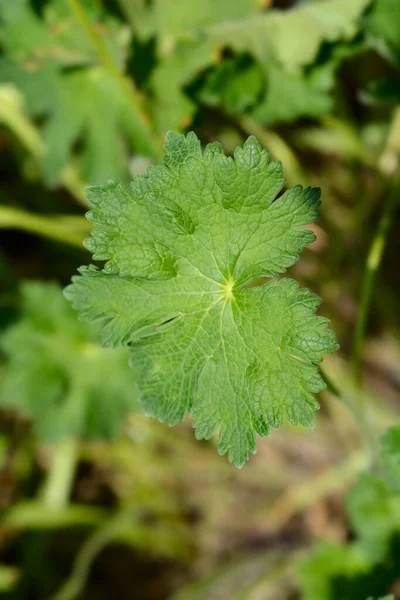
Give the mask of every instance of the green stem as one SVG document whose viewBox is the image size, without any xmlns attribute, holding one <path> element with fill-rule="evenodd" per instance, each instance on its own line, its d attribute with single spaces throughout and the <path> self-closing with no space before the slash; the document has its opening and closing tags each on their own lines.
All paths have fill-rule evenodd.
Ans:
<svg viewBox="0 0 400 600">
<path fill-rule="evenodd" d="M 352 415 L 360 430 L 369 455 L 372 468 L 377 468 L 379 465 L 379 444 L 373 430 L 370 425 L 366 412 L 363 407 L 359 402 L 354 402 L 346 395 L 341 392 L 324 370 L 320 366 L 320 370 L 322 377 L 327 385 L 327 388 L 330 393 L 343 403 Z"/>
<path fill-rule="evenodd" d="M 394 186 L 388 198 L 367 256 L 361 291 L 360 308 L 357 319 L 354 337 L 353 364 L 355 381 L 360 389 L 362 382 L 362 348 L 366 330 L 367 321 L 371 304 L 373 286 L 376 274 L 380 266 L 384 250 L 386 245 L 387 237 L 392 220 L 394 209 L 398 200 L 399 194 L 398 186 Z"/>
<path fill-rule="evenodd" d="M 81 180 L 77 170 L 73 167 L 71 165 L 67 165 L 63 170 L 60 177 L 61 182 L 65 188 L 83 207 L 87 209 L 88 207 L 85 196 L 85 183 Z"/>
<path fill-rule="evenodd" d="M 39 167 L 48 150 L 42 140 L 38 130 L 35 126 L 26 116 L 23 111 L 23 97 L 17 89 L 10 85 L 5 84 L 0 86 L 0 122 L 5 124 L 13 133 L 24 147 L 32 156 Z M 84 185 L 80 179 L 76 170 L 71 166 L 67 166 L 63 171 L 60 178 L 64 186 L 83 206 L 87 207 L 84 192 Z"/>
<path fill-rule="evenodd" d="M 127 79 L 124 75 L 108 50 L 81 4 L 79 0 L 67 0 L 68 4 L 95 47 L 104 67 L 119 86 L 126 98 L 132 111 L 130 116 L 134 124 L 135 134 L 135 142 L 138 150 L 156 161 L 160 159 L 161 155 L 161 148 L 153 137 L 148 121 L 141 108 L 141 100 L 139 95 L 132 82 Z"/>
<path fill-rule="evenodd" d="M 124 528 L 128 528 L 132 525 L 128 515 L 124 513 L 119 515 L 95 531 L 85 542 L 82 546 L 77 555 L 70 575 L 59 591 L 54 595 L 52 600 L 73 600 L 81 594 L 87 580 L 90 568 L 97 555 L 111 542 L 118 537 L 118 533 Z"/>
<path fill-rule="evenodd" d="M 262 515 L 263 522 L 271 525 L 276 530 L 281 529 L 295 514 L 308 509 L 320 500 L 341 489 L 348 487 L 366 467 L 366 457 L 364 452 L 358 452 L 353 454 L 340 464 L 329 469 L 314 477 L 288 488 L 266 513 Z"/>
<path fill-rule="evenodd" d="M 75 439 L 69 439 L 58 443 L 54 448 L 51 465 L 41 494 L 43 503 L 50 509 L 62 509 L 68 504 L 76 470 L 78 447 Z"/>
<path fill-rule="evenodd" d="M 33 124 L 24 114 L 22 109 L 23 99 L 19 91 L 11 85 L 3 84 L 0 88 L 0 122 L 5 123 L 13 132 L 25 148 L 37 159 L 42 159 L 46 152 L 46 148 L 42 141 L 36 128 Z"/>
<path fill-rule="evenodd" d="M 49 217 L 33 214 L 23 210 L 11 207 L 0 206 L 0 228 L 17 229 L 21 229 L 29 232 L 83 249 L 83 240 L 89 232 L 90 228 L 90 224 L 81 216 L 79 228 L 75 223 L 75 229 L 67 222 L 64 224 L 61 216 L 59 221 L 57 217 Z"/>
<path fill-rule="evenodd" d="M 384 178 L 389 181 L 392 187 L 390 191 L 379 223 L 367 256 L 361 292 L 360 309 L 355 329 L 353 347 L 353 362 L 354 376 L 358 389 L 362 388 L 362 348 L 366 330 L 366 326 L 371 303 L 372 293 L 376 274 L 380 266 L 386 243 L 387 237 L 392 220 L 394 209 L 398 200 L 400 190 L 398 174 L 400 149 L 400 107 L 397 107 L 394 111 L 386 143 L 386 147 L 379 160 L 379 169 Z"/>
<path fill-rule="evenodd" d="M 375 157 L 366 144 L 364 144 L 356 128 L 348 121 L 332 116 L 326 116 L 321 121 L 324 126 L 329 130 L 336 132 L 348 147 L 352 149 L 352 156 L 366 165 L 375 170 L 377 162 Z"/>
</svg>

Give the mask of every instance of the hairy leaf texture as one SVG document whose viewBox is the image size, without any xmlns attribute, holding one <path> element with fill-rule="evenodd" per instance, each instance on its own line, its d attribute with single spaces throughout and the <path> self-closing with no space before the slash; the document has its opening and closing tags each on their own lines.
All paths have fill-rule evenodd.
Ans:
<svg viewBox="0 0 400 600">
<path fill-rule="evenodd" d="M 163 164 L 148 168 L 147 177 L 136 177 L 129 191 L 115 183 L 102 187 L 89 188 L 87 198 L 92 207 L 87 217 L 97 225 L 86 244 L 95 259 L 106 261 L 104 269 L 84 268 L 65 292 L 84 321 L 104 319 L 103 342 L 106 346 L 130 345 L 131 363 L 137 375 L 142 404 L 146 412 L 174 425 L 190 413 L 198 438 L 209 438 L 219 429 L 219 451 L 240 467 L 256 448 L 255 434 L 267 435 L 270 427 L 279 428 L 285 416 L 293 424 L 312 426 L 318 405 L 313 395 L 325 386 L 315 365 L 323 359 L 321 355 L 338 349 L 334 334 L 326 328 L 327 320 L 314 314 L 320 300 L 291 279 L 277 279 L 277 275 L 299 260 L 299 253 L 314 240 L 314 234 L 303 226 L 316 220 L 320 190 L 295 186 L 276 199 L 284 185 L 281 162 L 269 162 L 269 155 L 252 136 L 235 153 L 234 159 L 226 156 L 218 143 L 209 144 L 203 152 L 195 134 L 183 135 L 168 133 Z M 252 285 L 261 278 L 271 278 L 265 285 Z"/>
</svg>

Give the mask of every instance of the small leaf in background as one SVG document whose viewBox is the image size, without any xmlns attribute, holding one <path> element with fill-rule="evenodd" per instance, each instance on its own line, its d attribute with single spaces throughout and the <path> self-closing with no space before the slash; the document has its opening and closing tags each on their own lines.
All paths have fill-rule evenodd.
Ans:
<svg viewBox="0 0 400 600">
<path fill-rule="evenodd" d="M 400 531 L 400 496 L 389 489 L 385 481 L 374 475 L 366 473 L 362 475 L 359 481 L 350 492 L 347 498 L 347 506 L 353 527 L 367 556 L 374 561 L 382 559 L 388 551 L 390 542 L 394 533 Z"/>
<path fill-rule="evenodd" d="M 265 124 L 271 124 L 290 121 L 302 117 L 319 117 L 329 112 L 333 105 L 332 93 L 335 82 L 334 73 L 343 60 L 357 51 L 350 43 L 359 31 L 361 16 L 372 0 L 327 0 L 326 2 L 296 6 L 290 10 L 268 10 L 257 15 L 254 9 L 232 15 L 225 13 L 225 20 L 202 27 L 200 23 L 195 30 L 190 28 L 191 19 L 186 22 L 186 30 L 172 29 L 177 39 L 160 42 L 159 62 L 150 79 L 149 89 L 153 95 L 152 112 L 161 133 L 165 133 L 168 129 L 188 127 L 197 107 L 183 89 L 205 70 L 213 66 L 216 74 L 208 76 L 204 92 L 199 92 L 199 99 L 213 106 L 219 104 L 232 113 L 241 110 L 238 106 L 252 107 L 252 113 L 255 119 Z M 229 74 L 226 59 L 221 59 L 224 48 L 239 55 L 248 53 L 257 64 L 259 73 L 246 73 L 251 77 L 250 88 L 244 79 L 241 85 L 239 79 L 234 83 L 241 90 L 241 98 L 235 90 L 222 88 L 221 77 L 226 78 Z M 316 62 L 323 44 L 332 44 L 333 51 L 321 65 Z M 217 101 L 216 84 L 222 95 Z M 248 97 L 251 88 L 254 93 L 252 102 Z M 236 95 L 235 104 L 232 108 L 232 92 Z"/>
<path fill-rule="evenodd" d="M 323 43 L 328 42 L 349 41 L 355 36 L 359 28 L 358 20 L 372 0 L 327 0 L 322 2 L 297 6 L 287 11 L 271 10 L 256 19 L 250 19 L 221 25 L 208 30 L 207 34 L 210 41 L 229 47 L 238 52 L 250 52 L 263 64 L 272 57 L 284 68 L 289 72 L 297 72 L 314 62 Z"/>
<path fill-rule="evenodd" d="M 366 90 L 360 94 L 362 99 L 366 104 L 375 105 L 384 105 L 395 106 L 400 105 L 400 78 L 397 74 L 397 77 L 389 77 L 372 81 L 369 84 Z"/>
<path fill-rule="evenodd" d="M 344 596 L 335 596 L 333 589 L 333 581 L 337 578 L 341 577 L 351 579 L 368 572 L 370 568 L 370 563 L 358 545 L 354 544 L 350 544 L 346 546 L 340 546 L 331 542 L 325 541 L 319 543 L 313 551 L 310 557 L 304 561 L 298 568 L 298 574 L 300 585 L 302 592 L 301 600 L 335 600 L 338 598 L 345 600 Z"/>
<path fill-rule="evenodd" d="M 380 0 L 373 3 L 369 12 L 365 19 L 365 27 L 372 39 L 374 48 L 389 60 L 400 66 L 400 3 L 396 0 Z"/>
<path fill-rule="evenodd" d="M 198 96 L 199 100 L 205 104 L 216 107 L 223 107 L 227 113 L 234 114 L 245 112 L 255 104 L 259 98 L 265 85 L 264 76 L 262 69 L 249 55 L 244 54 L 235 59 L 226 59 L 206 76 L 204 85 L 200 89 Z"/>
<path fill-rule="evenodd" d="M 35 432 L 41 440 L 51 443 L 70 436 L 80 436 L 91 439 L 113 438 L 120 433 L 122 420 L 137 409 L 137 390 L 134 375 L 127 365 L 127 353 L 122 348 L 116 352 L 101 348 L 98 344 L 99 326 L 86 324 L 77 321 L 76 316 L 57 285 L 34 282 L 27 282 L 22 285 L 22 309 L 21 318 L 1 335 L 0 346 L 6 356 L 0 388 L 1 405 L 14 408 L 32 419 Z"/>
<path fill-rule="evenodd" d="M 0 37 L 5 53 L 0 59 L 0 81 L 13 83 L 24 93 L 26 110 L 31 117 L 40 118 L 43 123 L 41 130 L 46 151 L 42 161 L 45 178 L 48 184 L 53 185 L 59 183 L 62 171 L 76 152 L 81 159 L 79 171 L 83 179 L 95 183 L 106 182 L 110 177 L 127 178 L 128 172 L 127 168 L 129 149 L 135 146 L 135 124 L 131 118 L 132 111 L 121 88 L 100 63 L 94 46 L 63 0 L 50 0 L 43 9 L 43 21 L 38 17 L 27 0 L 16 0 L 16 3 L 0 3 L 0 16 L 5 24 Z M 126 27 L 99 9 L 95 2 L 88 0 L 86 8 L 111 56 L 123 67 L 125 63 L 129 41 L 129 32 Z"/>
</svg>

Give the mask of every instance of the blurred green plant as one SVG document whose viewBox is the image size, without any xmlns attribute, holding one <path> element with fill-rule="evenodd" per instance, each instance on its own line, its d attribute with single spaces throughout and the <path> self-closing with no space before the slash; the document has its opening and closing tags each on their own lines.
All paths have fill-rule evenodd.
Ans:
<svg viewBox="0 0 400 600">
<path fill-rule="evenodd" d="M 400 464 L 399 425 L 388 429 L 381 438 L 381 461 L 387 467 L 381 475 L 371 473 L 364 473 L 348 495 L 346 503 L 352 527 L 357 539 L 345 545 L 339 545 L 324 541 L 320 543 L 307 559 L 298 568 L 304 600 L 326 600 L 363 598 L 369 593 L 378 594 L 389 590 L 400 570 L 400 497 L 398 493 L 399 480 L 398 464 Z M 393 465 L 396 465 L 394 477 Z"/>
<path fill-rule="evenodd" d="M 25 282 L 21 288 L 21 319 L 1 334 L 0 345 L 5 355 L 0 391 L 0 401 L 3 406 L 11 406 L 32 419 L 35 432 L 43 442 L 54 442 L 65 438 L 112 439 L 120 432 L 122 419 L 138 408 L 138 394 L 134 374 L 127 366 L 126 350 L 114 351 L 101 348 L 99 344 L 99 327 L 77 321 L 74 312 L 64 298 L 58 285 L 39 282 Z"/>
<path fill-rule="evenodd" d="M 296 269 L 294 276 L 321 293 L 343 344 L 342 356 L 353 361 L 353 376 L 328 360 L 324 375 L 337 407 L 323 394 L 320 427 L 329 412 L 329 427 L 312 435 L 320 455 L 325 442 L 337 448 L 328 468 L 314 477 L 296 477 L 305 442 L 295 437 L 292 458 L 284 430 L 279 437 L 292 465 L 283 469 L 280 451 L 236 475 L 204 445 L 181 441 L 179 434 L 137 415 L 129 430 L 134 440 L 115 441 L 101 448 L 77 441 L 89 435 L 114 437 L 133 397 L 124 393 L 136 382 L 121 353 L 112 373 L 100 358 L 99 327 L 78 323 L 55 285 L 43 289 L 29 308 L 30 285 L 23 284 L 21 319 L 0 335 L 8 356 L 0 368 L 0 389 L 8 389 L 6 402 L 32 418 L 37 446 L 15 450 L 15 433 L 1 438 L 1 506 L 7 506 L 8 478 L 36 472 L 40 440 L 60 439 L 46 449 L 45 478 L 32 493 L 31 480 L 24 482 L 1 521 L 2 544 L 9 546 L 17 532 L 32 532 L 31 542 L 22 534 L 27 560 L 6 556 L 0 566 L 0 592 L 13 599 L 53 595 L 52 573 L 40 557 L 44 534 L 74 527 L 91 527 L 56 600 L 99 595 L 89 582 L 92 567 L 107 544 L 121 544 L 158 556 L 193 561 L 189 580 L 199 579 L 176 596 L 183 599 L 284 600 L 295 595 L 299 586 L 293 572 L 298 572 L 304 600 L 388 600 L 396 596 L 400 567 L 398 426 L 389 427 L 378 444 L 378 433 L 398 418 L 398 409 L 387 390 L 398 389 L 398 372 L 388 362 L 388 347 L 398 339 L 397 261 L 389 231 L 396 219 L 399 197 L 400 111 L 400 4 L 397 0 L 207 1 L 194 4 L 188 0 L 0 0 L 0 149 L 4 163 L 0 207 L 0 227 L 2 231 L 0 317 L 8 324 L 14 315 L 18 277 L 56 277 L 62 279 L 83 260 L 75 254 L 89 231 L 82 213 L 85 183 L 104 184 L 111 178 L 125 182 L 161 157 L 165 132 L 193 128 L 204 142 L 220 139 L 229 154 L 250 133 L 284 163 L 289 185 L 313 183 L 323 188 L 325 198 L 318 240 Z M 345 500 L 351 533 L 348 543 L 325 541 L 298 554 L 286 541 L 299 526 L 289 520 L 347 486 L 365 469 Z M 122 471 L 131 484 L 115 485 L 116 507 L 70 503 L 71 491 L 80 475 L 75 469 L 83 457 L 95 464 L 112 462 L 118 480 Z M 232 498 L 247 493 L 252 502 L 258 493 L 264 512 L 256 513 L 257 533 L 268 550 L 246 556 L 247 532 L 237 548 L 222 523 Z M 386 367 L 384 388 L 371 373 L 371 350 L 379 330 L 387 335 L 378 350 Z M 182 515 L 187 482 L 192 483 L 196 510 L 189 527 Z M 40 241 L 7 233 L 7 228 L 43 237 Z M 354 426 L 344 417 L 337 399 L 353 413 Z M 204 554 L 194 561 L 193 548 L 201 540 Z M 271 487 L 275 485 L 283 494 L 271 505 Z M 233 560 L 228 567 L 212 572 L 229 555 Z M 204 493 L 204 472 L 210 477 L 210 494 Z M 224 539 L 217 551 L 209 540 L 219 536 Z M 122 404 L 106 403 L 107 394 L 120 398 Z M 123 372 L 124 390 L 113 377 Z M 172 499 L 174 484 L 179 488 L 179 502 Z M 241 507 L 231 519 L 239 527 Z M 273 522 L 274 537 L 263 537 Z M 347 335 L 355 324 L 353 344 Z M 372 359 L 373 369 L 380 371 L 379 361 Z M 96 347 L 94 356 L 81 350 Z M 90 376 L 94 364 L 98 381 Z M 305 551 L 309 558 L 299 569 Z M 303 459 L 312 466 L 312 454 Z"/>
</svg>

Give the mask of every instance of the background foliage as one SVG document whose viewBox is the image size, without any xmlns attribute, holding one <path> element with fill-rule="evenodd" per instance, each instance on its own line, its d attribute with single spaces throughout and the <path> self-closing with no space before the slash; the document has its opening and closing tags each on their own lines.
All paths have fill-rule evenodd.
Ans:
<svg viewBox="0 0 400 600">
<path fill-rule="evenodd" d="M 332 600 L 400 597 L 400 538 L 399 321 L 398 218 L 400 131 L 400 3 L 396 0 L 203 0 L 0 0 L 0 348 L 0 458 L 0 551 L 0 593 L 7 599 L 137 599 Z M 342 349 L 323 363 L 328 390 L 322 393 L 314 431 L 287 426 L 257 443 L 259 453 L 239 472 L 215 451 L 216 440 L 195 442 L 188 422 L 172 430 L 137 411 L 135 382 L 125 352 L 100 348 L 97 328 L 79 322 L 60 292 L 78 266 L 90 260 L 82 244 L 91 227 L 85 219 L 84 184 L 106 184 L 111 177 L 125 183 L 161 157 L 166 131 L 195 131 L 204 144 L 218 139 L 229 154 L 252 133 L 283 164 L 288 186 L 298 183 L 322 187 L 321 220 L 312 226 L 318 238 L 290 273 L 324 299 L 322 314 L 331 319 Z"/>
</svg>

